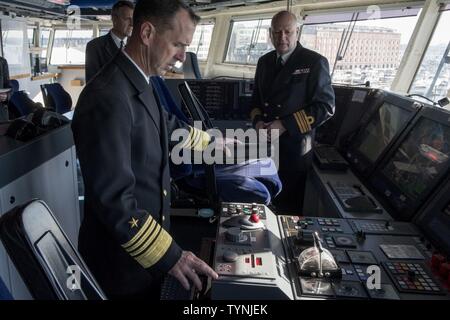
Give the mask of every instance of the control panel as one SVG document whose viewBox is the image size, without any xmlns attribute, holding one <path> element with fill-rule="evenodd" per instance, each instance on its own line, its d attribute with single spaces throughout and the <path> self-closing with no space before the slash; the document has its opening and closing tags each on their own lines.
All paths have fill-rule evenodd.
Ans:
<svg viewBox="0 0 450 320">
<path fill-rule="evenodd" d="M 292 280 L 295 290 L 295 299 L 314 298 L 340 299 L 344 298 L 367 299 L 450 299 L 449 291 L 450 285 L 448 277 L 450 269 L 446 269 L 446 260 L 434 254 L 435 250 L 425 239 L 414 225 L 410 223 L 378 220 L 348 219 L 333 219 L 310 217 L 278 216 L 279 221 L 282 232 L 282 236 L 291 269 Z M 313 245 L 310 234 L 317 233 L 322 240 L 322 244 L 332 255 L 341 272 L 340 277 L 328 278 L 302 276 L 299 263 L 302 252 Z"/>
<path fill-rule="evenodd" d="M 219 219 L 213 265 L 220 278 L 211 282 L 211 299 L 358 299 L 409 300 L 450 300 L 450 264 L 444 254 L 439 254 L 437 250 L 413 223 L 385 220 L 325 218 L 318 217 L 277 216 L 264 205 L 235 203 L 223 203 Z"/>
<path fill-rule="evenodd" d="M 265 205 L 253 204 L 223 203 L 219 219 L 213 265 L 215 270 L 219 275 L 219 279 L 212 282 L 211 295 L 212 299 L 293 299 L 292 288 L 286 269 L 286 260 L 282 244 L 276 217 Z"/>
</svg>

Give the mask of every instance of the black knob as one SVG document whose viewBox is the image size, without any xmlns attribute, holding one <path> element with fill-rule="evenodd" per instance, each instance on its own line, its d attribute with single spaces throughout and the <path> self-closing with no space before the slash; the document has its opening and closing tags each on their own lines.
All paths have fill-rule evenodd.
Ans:
<svg viewBox="0 0 450 320">
<path fill-rule="evenodd" d="M 366 233 L 362 230 L 358 230 L 356 234 L 356 237 L 358 241 L 364 241 L 366 238 Z"/>
</svg>

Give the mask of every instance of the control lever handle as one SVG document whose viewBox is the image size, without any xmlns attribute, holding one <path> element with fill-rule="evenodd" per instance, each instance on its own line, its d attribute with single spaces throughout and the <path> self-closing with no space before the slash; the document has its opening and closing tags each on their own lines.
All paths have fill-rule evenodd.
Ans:
<svg viewBox="0 0 450 320">
<path fill-rule="evenodd" d="M 322 277 L 323 275 L 322 256 L 323 250 L 324 252 L 320 237 L 319 236 L 317 232 L 314 232 L 313 235 L 314 245 L 317 249 L 319 252 L 319 277 Z"/>
</svg>

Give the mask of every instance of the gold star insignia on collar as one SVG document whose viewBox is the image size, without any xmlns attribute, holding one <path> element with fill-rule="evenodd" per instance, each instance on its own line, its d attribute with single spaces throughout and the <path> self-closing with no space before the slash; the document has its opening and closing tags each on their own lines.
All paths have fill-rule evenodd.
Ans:
<svg viewBox="0 0 450 320">
<path fill-rule="evenodd" d="M 134 218 L 133 216 L 132 219 L 129 221 L 127 222 L 131 225 L 130 226 L 131 229 L 135 227 L 138 227 L 138 224 L 139 220 Z"/>
</svg>

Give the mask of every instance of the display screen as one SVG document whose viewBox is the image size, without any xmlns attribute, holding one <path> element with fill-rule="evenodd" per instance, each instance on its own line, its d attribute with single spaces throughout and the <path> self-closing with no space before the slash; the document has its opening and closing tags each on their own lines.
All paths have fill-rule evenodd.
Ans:
<svg viewBox="0 0 450 320">
<path fill-rule="evenodd" d="M 192 91 L 201 103 L 207 112 L 211 120 L 246 120 L 249 118 L 250 110 L 250 101 L 251 97 L 252 83 L 248 81 L 240 80 L 198 80 L 194 81 L 187 81 Z"/>
<path fill-rule="evenodd" d="M 442 176 L 448 169 L 450 162 L 450 127 L 426 118 L 421 118 L 415 125 L 400 146 L 382 169 L 383 174 L 405 195 L 414 200 L 420 199 L 425 192 L 434 186 Z"/>
<path fill-rule="evenodd" d="M 441 210 L 430 210 L 428 213 L 428 217 L 423 222 L 427 231 L 427 235 L 432 238 L 435 239 L 437 244 L 447 251 L 447 255 L 450 251 L 450 202 L 449 200 Z"/>
<path fill-rule="evenodd" d="M 392 140 L 406 124 L 411 113 L 405 109 L 401 108 L 389 103 L 385 102 L 371 119 L 364 129 L 356 139 L 355 148 L 357 150 L 373 163 L 375 163 L 381 154 L 390 143 Z"/>
</svg>

